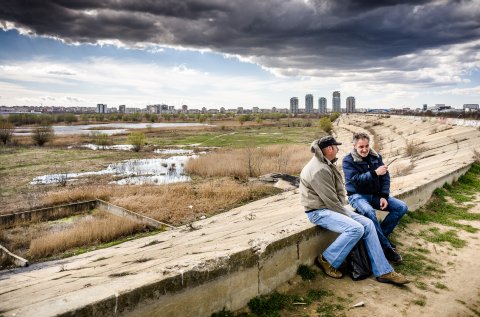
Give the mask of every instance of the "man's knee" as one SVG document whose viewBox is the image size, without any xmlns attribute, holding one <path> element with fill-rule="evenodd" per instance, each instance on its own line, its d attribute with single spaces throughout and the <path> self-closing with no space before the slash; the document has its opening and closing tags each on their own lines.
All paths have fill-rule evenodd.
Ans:
<svg viewBox="0 0 480 317">
<path fill-rule="evenodd" d="M 350 235 L 356 238 L 359 238 L 363 236 L 364 232 L 364 227 L 359 223 L 355 223 L 357 224 L 353 225 L 346 230 Z"/>
<path fill-rule="evenodd" d="M 375 220 L 377 219 L 377 215 L 376 214 L 375 209 L 368 204 L 364 204 L 366 205 L 361 206 L 361 208 L 357 208 L 356 211 L 373 221 L 375 218 Z"/>
<path fill-rule="evenodd" d="M 401 215 L 402 216 L 408 212 L 408 206 L 402 201 L 398 201 L 396 205 L 395 206 L 395 212 Z"/>
</svg>

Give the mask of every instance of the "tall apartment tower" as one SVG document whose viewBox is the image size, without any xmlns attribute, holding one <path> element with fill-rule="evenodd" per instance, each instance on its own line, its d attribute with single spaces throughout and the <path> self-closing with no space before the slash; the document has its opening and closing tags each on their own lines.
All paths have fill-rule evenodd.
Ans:
<svg viewBox="0 0 480 317">
<path fill-rule="evenodd" d="M 107 105 L 105 104 L 97 104 L 97 111 L 95 112 L 100 113 L 107 113 Z"/>
<path fill-rule="evenodd" d="M 296 97 L 292 97 L 290 100 L 290 113 L 298 113 L 298 98 Z"/>
<path fill-rule="evenodd" d="M 311 94 L 307 94 L 305 97 L 305 113 L 313 113 L 313 95 Z"/>
<path fill-rule="evenodd" d="M 119 105 L 119 113 L 123 113 L 122 114 L 126 113 L 126 105 Z"/>
<path fill-rule="evenodd" d="M 327 112 L 327 99 L 324 97 L 320 97 L 318 101 L 318 106 L 319 114 L 326 114 Z"/>
<path fill-rule="evenodd" d="M 346 112 L 349 113 L 354 113 L 355 111 L 355 97 L 351 96 L 346 98 Z"/>
<path fill-rule="evenodd" d="M 332 111 L 335 112 L 341 113 L 341 102 L 340 93 L 339 91 L 335 91 L 333 92 L 332 105 Z"/>
</svg>

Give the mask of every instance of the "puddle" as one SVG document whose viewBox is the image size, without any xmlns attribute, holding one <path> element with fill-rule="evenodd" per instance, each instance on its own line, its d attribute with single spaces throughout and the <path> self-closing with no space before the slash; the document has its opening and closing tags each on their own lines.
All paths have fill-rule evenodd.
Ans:
<svg viewBox="0 0 480 317">
<path fill-rule="evenodd" d="M 158 149 L 153 151 L 155 152 L 153 153 L 162 154 L 170 154 L 174 155 L 185 154 L 193 154 L 193 150 L 185 149 Z"/>
<path fill-rule="evenodd" d="M 80 178 L 95 175 L 113 175 L 124 178 L 111 183 L 122 185 L 129 184 L 129 185 L 154 184 L 164 184 L 191 181 L 190 177 L 184 174 L 184 166 L 188 160 L 198 157 L 197 155 L 174 156 L 164 159 L 141 159 L 129 160 L 117 163 L 111 164 L 104 170 L 94 172 L 74 173 L 65 173 L 45 175 L 34 178 L 30 184 L 34 185 L 41 184 L 61 183 L 67 181 L 74 181 Z"/>
<path fill-rule="evenodd" d="M 118 150 L 129 151 L 133 150 L 133 145 L 128 144 L 114 145 L 104 146 L 92 144 L 81 144 L 83 145 L 74 146 L 70 146 L 68 147 L 69 149 L 74 148 L 85 148 L 93 150 Z"/>
</svg>

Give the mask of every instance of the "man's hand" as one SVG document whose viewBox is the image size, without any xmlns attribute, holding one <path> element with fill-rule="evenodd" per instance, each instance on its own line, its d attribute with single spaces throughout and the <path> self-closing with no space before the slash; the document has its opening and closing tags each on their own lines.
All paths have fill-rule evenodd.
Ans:
<svg viewBox="0 0 480 317">
<path fill-rule="evenodd" d="M 389 168 L 385 165 L 383 165 L 379 167 L 375 170 L 375 172 L 378 176 L 385 175 L 387 173 L 388 169 Z"/>
<path fill-rule="evenodd" d="M 388 204 L 388 203 L 387 199 L 383 198 L 380 198 L 380 209 L 383 210 L 386 208 L 387 208 Z"/>
</svg>

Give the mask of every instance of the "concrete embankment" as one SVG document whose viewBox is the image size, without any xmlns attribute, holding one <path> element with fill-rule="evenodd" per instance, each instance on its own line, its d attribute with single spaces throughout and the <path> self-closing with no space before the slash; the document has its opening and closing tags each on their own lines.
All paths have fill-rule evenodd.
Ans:
<svg viewBox="0 0 480 317">
<path fill-rule="evenodd" d="M 224 308 L 234 310 L 245 306 L 251 298 L 273 291 L 276 287 L 294 276 L 299 264 L 312 264 L 314 259 L 336 236 L 332 233 L 315 227 L 308 222 L 299 203 L 299 195 L 295 190 L 255 202 L 195 223 L 190 227 L 178 228 L 106 249 L 96 251 L 61 260 L 0 273 L 0 315 L 13 316 L 207 316 Z M 409 175 L 401 176 L 404 186 L 398 184 L 393 194 L 406 200 L 412 209 L 424 203 L 436 187 L 456 179 L 467 171 L 473 160 L 463 155 L 462 145 L 465 141 L 445 137 L 443 142 L 452 141 L 440 147 L 438 151 L 445 151 L 434 161 L 431 156 L 424 155 L 425 164 L 417 156 L 411 177 L 413 183 L 407 182 Z M 337 132 L 341 140 L 348 143 L 351 136 L 346 123 L 342 123 Z M 393 139 L 392 153 L 396 151 L 397 145 Z M 453 165 L 452 157 L 460 157 Z M 478 135 L 470 133 L 471 138 Z"/>
</svg>

